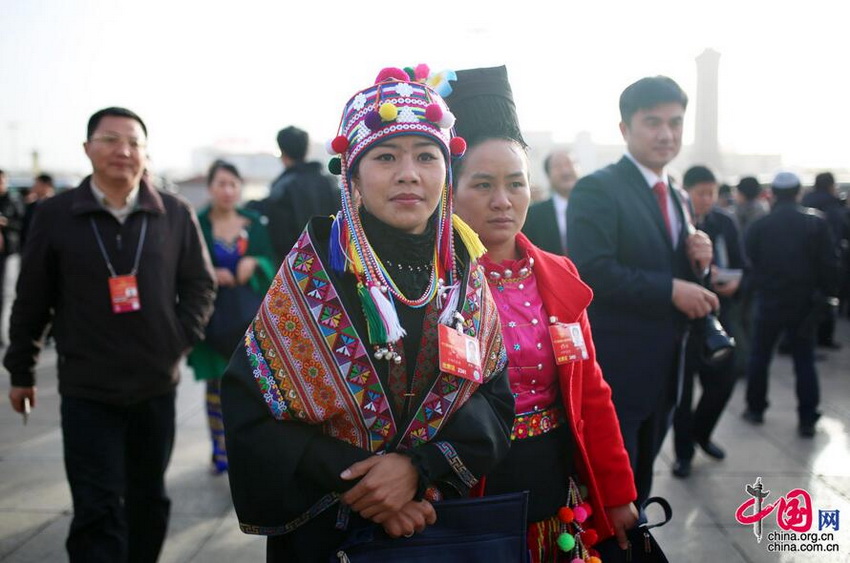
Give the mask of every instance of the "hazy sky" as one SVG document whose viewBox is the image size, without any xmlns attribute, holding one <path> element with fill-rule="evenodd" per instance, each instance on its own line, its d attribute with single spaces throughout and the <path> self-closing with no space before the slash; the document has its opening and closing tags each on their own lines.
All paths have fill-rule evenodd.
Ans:
<svg viewBox="0 0 850 563">
<path fill-rule="evenodd" d="M 840 3 L 810 0 L 791 10 L 772 0 L 615 2 L 603 0 L 580 2 L 523 0 L 515 2 L 473 0 L 394 2 L 295 0 L 225 2 L 184 0 L 0 0 L 0 168 L 27 167 L 31 150 L 38 149 L 43 169 L 89 170 L 81 148 L 88 115 L 107 105 L 123 105 L 139 113 L 149 126 L 151 155 L 160 170 L 187 169 L 192 148 L 227 141 L 252 149 L 275 152 L 275 131 L 288 124 L 300 125 L 321 141 L 334 135 L 342 106 L 353 92 L 370 84 L 380 67 L 428 63 L 434 70 L 507 64 L 524 130 L 551 130 L 558 140 L 570 142 L 579 131 L 588 131 L 597 142 L 619 143 L 617 99 L 624 86 L 645 75 L 668 74 L 694 98 L 697 90 L 694 58 L 708 46 L 720 52 L 720 141 L 723 148 L 752 153 L 781 153 L 789 166 L 848 167 L 846 134 L 850 129 L 847 19 L 838 13 Z M 692 140 L 693 110 L 684 141 Z"/>
</svg>

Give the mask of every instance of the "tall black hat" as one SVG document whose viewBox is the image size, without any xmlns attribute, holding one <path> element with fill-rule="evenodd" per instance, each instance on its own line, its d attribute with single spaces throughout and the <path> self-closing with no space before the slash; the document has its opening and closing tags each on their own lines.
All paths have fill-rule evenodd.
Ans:
<svg viewBox="0 0 850 563">
<path fill-rule="evenodd" d="M 504 138 L 517 141 L 522 147 L 526 147 L 520 128 L 506 67 L 506 66 L 461 70 L 456 72 L 457 79 L 452 85 L 452 92 L 445 100 L 456 117 L 455 130 L 471 147 L 486 139 L 495 138 Z"/>
</svg>

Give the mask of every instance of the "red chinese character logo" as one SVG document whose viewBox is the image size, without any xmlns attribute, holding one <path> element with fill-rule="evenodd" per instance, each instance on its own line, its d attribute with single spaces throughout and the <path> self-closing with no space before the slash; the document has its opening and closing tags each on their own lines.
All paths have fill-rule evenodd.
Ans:
<svg viewBox="0 0 850 563">
<path fill-rule="evenodd" d="M 764 499 L 769 495 L 770 491 L 764 491 L 760 476 L 753 485 L 747 485 L 746 492 L 751 497 L 739 506 L 735 514 L 736 520 L 742 525 L 754 525 L 754 533 L 760 543 L 762 537 L 763 525 L 762 520 L 775 509 L 777 510 L 776 517 L 778 526 L 784 531 L 805 532 L 811 528 L 813 521 L 813 515 L 811 497 L 806 490 L 798 488 L 791 490 L 787 495 L 768 505 L 763 504 Z"/>
<path fill-rule="evenodd" d="M 813 515 L 811 499 L 809 494 L 806 490 L 797 488 L 790 491 L 785 497 L 781 497 L 778 501 L 777 519 L 777 523 L 781 529 L 788 531 L 805 532 L 811 528 L 813 520 Z"/>
</svg>

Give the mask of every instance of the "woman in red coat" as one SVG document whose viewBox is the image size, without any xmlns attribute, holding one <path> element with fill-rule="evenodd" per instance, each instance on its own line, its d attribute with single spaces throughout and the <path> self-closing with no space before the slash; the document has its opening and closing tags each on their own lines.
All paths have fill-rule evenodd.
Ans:
<svg viewBox="0 0 850 563">
<path fill-rule="evenodd" d="M 509 377 L 516 404 L 511 450 L 506 460 L 486 477 L 482 492 L 492 494 L 529 490 L 529 544 L 533 561 L 588 560 L 593 556 L 590 546 L 615 534 L 621 548 L 627 545 L 625 532 L 637 522 L 637 512 L 632 502 L 637 497 L 633 478 L 610 393 L 597 362 L 586 311 L 593 293 L 580 279 L 571 260 L 539 250 L 521 232 L 530 200 L 528 159 L 516 119 L 505 67 L 459 71 L 454 93 L 447 100 L 457 118 L 456 130 L 467 140 L 468 150 L 455 167 L 455 204 L 457 213 L 477 232 L 489 252 L 480 260 L 499 311 L 509 366 Z"/>
</svg>

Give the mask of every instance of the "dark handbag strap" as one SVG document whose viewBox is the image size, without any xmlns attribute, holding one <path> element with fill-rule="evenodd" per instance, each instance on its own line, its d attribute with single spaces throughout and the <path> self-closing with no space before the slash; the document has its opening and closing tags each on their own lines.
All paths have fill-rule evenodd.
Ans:
<svg viewBox="0 0 850 563">
<path fill-rule="evenodd" d="M 662 526 L 669 522 L 672 518 L 672 509 L 668 501 L 662 497 L 650 497 L 643 503 L 643 510 L 645 511 L 647 507 L 653 504 L 657 504 L 662 507 L 665 517 L 663 521 L 652 524 L 642 524 L 640 527 L 646 530 Z"/>
</svg>

